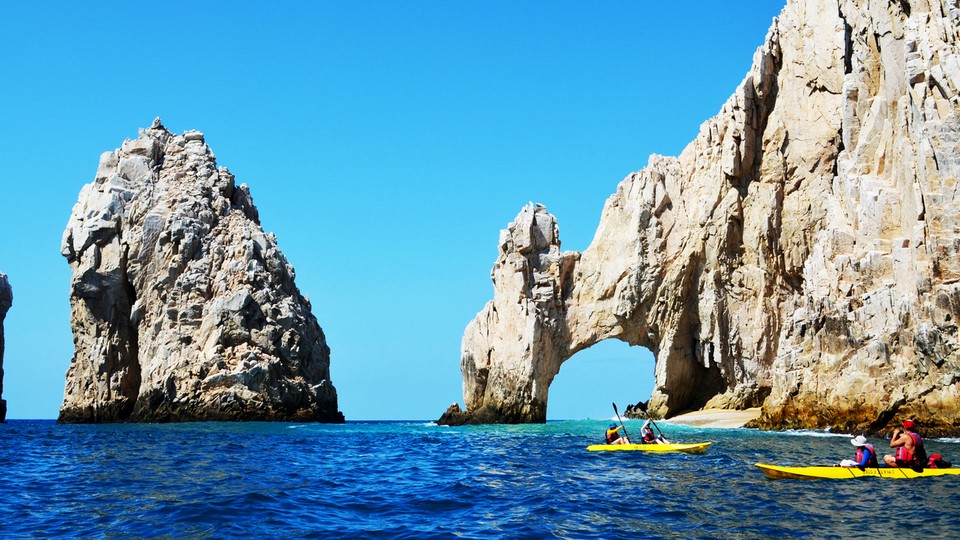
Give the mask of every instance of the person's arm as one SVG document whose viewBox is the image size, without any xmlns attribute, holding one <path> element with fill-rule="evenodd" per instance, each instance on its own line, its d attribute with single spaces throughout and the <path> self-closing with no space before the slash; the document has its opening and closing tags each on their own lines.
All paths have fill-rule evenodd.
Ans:
<svg viewBox="0 0 960 540">
<path fill-rule="evenodd" d="M 904 445 L 906 441 L 901 441 L 904 435 L 904 434 L 899 428 L 894 430 L 890 442 L 890 448 L 896 448 Z"/>
</svg>

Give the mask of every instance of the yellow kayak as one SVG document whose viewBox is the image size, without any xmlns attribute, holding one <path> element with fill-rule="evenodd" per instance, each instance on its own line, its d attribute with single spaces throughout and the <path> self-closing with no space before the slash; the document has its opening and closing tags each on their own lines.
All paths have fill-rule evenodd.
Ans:
<svg viewBox="0 0 960 540">
<path fill-rule="evenodd" d="M 755 465 L 769 477 L 777 479 L 845 479 L 863 477 L 904 478 L 913 478 L 960 474 L 960 468 L 924 469 L 919 472 L 909 468 L 881 467 L 877 468 L 866 468 L 862 470 L 856 467 L 822 466 L 792 467 L 757 463 Z"/>
<path fill-rule="evenodd" d="M 664 444 L 601 444 L 591 445 L 587 447 L 587 451 L 632 451 L 655 452 L 659 453 L 668 452 L 677 452 L 702 453 L 713 443 L 709 442 L 696 443 L 682 444 L 678 443 Z"/>
</svg>

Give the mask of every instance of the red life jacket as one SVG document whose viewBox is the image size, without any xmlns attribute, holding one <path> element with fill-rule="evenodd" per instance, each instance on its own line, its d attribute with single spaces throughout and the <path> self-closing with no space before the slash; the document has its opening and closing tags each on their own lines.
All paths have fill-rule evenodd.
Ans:
<svg viewBox="0 0 960 540">
<path fill-rule="evenodd" d="M 642 436 L 644 442 L 647 443 L 656 442 L 656 437 L 652 429 L 648 428 L 643 431 Z"/>
<path fill-rule="evenodd" d="M 871 444 L 867 444 L 861 447 L 857 447 L 855 455 L 855 460 L 858 464 L 862 462 L 863 458 L 864 449 L 868 450 L 868 454 L 867 463 L 864 465 L 867 467 L 877 467 L 878 465 L 875 448 Z"/>
<path fill-rule="evenodd" d="M 899 462 L 906 463 L 914 462 L 915 456 L 925 461 L 926 459 L 926 455 L 921 437 L 917 433 L 909 432 L 908 433 L 914 441 L 914 447 L 913 451 L 909 450 L 905 445 L 897 448 L 894 455 L 895 459 Z"/>
<path fill-rule="evenodd" d="M 925 450 L 923 441 L 919 434 L 915 433 L 910 433 L 911 437 L 913 437 L 915 445 L 913 453 L 916 463 L 922 466 L 926 465 L 928 458 Z"/>
</svg>

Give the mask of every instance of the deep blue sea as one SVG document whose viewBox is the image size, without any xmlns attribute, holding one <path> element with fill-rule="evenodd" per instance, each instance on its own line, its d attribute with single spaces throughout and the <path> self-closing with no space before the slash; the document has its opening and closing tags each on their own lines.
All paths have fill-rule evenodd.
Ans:
<svg viewBox="0 0 960 540">
<path fill-rule="evenodd" d="M 960 533 L 960 476 L 907 480 L 868 478 L 839 481 L 769 480 L 752 464 L 831 464 L 854 454 L 848 437 L 812 432 L 761 432 L 743 429 L 706 429 L 659 423 L 668 436 L 678 442 L 714 441 L 706 454 L 589 453 L 585 447 L 598 441 L 608 420 L 584 420 L 541 425 L 444 427 L 425 422 L 349 422 L 344 425 L 265 423 L 215 423 L 120 425 L 57 425 L 51 421 L 12 421 L 0 425 L 0 537 L 157 538 L 704 538 L 909 538 L 956 538 Z M 932 440 L 926 446 L 960 465 L 960 440 Z M 627 431 L 639 432 L 639 421 L 627 421 Z"/>
</svg>

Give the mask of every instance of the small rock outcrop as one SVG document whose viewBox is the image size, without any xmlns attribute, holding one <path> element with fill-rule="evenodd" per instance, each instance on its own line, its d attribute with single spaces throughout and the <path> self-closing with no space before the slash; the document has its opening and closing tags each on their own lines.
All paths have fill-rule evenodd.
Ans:
<svg viewBox="0 0 960 540">
<path fill-rule="evenodd" d="M 60 423 L 146 421 L 257 420 L 343 422 L 329 371 L 329 347 L 308 303 L 294 283 L 295 272 L 277 246 L 276 237 L 261 230 L 258 213 L 246 185 L 236 186 L 231 172 L 218 166 L 200 131 L 171 134 L 158 119 L 135 140 L 126 140 L 120 149 L 103 154 L 94 181 L 83 187 L 63 236 L 62 253 L 73 270 L 70 300 L 75 353 L 67 373 Z"/>
<path fill-rule="evenodd" d="M 457 418 L 462 422 L 481 417 L 502 422 L 544 422 L 549 386 L 564 360 L 604 339 L 617 339 L 652 350 L 656 357 L 656 385 L 647 407 L 654 416 L 670 416 L 690 409 L 763 407 L 757 426 L 767 428 L 808 427 L 879 432 L 895 420 L 913 416 L 928 433 L 960 433 L 960 201 L 956 186 L 960 173 L 960 6 L 942 1 L 790 0 L 755 54 L 751 70 L 715 118 L 703 123 L 699 136 L 677 157 L 651 156 L 648 167 L 624 179 L 605 205 L 594 241 L 583 253 L 561 252 L 555 219 L 541 207 L 527 206 L 501 236 L 499 256 L 493 268 L 494 298 L 465 329 L 461 359 L 465 409 Z"/>
<path fill-rule="evenodd" d="M 4 370 L 3 372 L 4 348 L 5 347 L 3 322 L 8 311 L 12 305 L 13 298 L 12 289 L 10 285 L 6 274 L 0 272 L 0 422 L 4 422 L 6 417 L 7 407 L 6 401 L 2 399 Z"/>
</svg>

